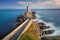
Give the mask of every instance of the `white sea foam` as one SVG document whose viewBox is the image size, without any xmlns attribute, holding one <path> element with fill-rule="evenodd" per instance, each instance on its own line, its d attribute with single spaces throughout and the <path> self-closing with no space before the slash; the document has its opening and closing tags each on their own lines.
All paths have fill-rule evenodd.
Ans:
<svg viewBox="0 0 60 40">
<path fill-rule="evenodd" d="M 50 28 L 45 30 L 52 30 L 50 29 L 55 30 L 55 32 L 51 34 L 45 35 L 46 36 L 59 36 L 60 34 L 60 29 L 57 28 L 54 24 L 55 23 L 50 22 L 46 22 L 41 19 L 39 19 L 43 16 L 39 16 L 37 13 L 36 16 L 38 18 L 33 20 L 38 22 L 36 23 L 41 22 L 45 23 L 46 26 L 50 26 Z"/>
</svg>

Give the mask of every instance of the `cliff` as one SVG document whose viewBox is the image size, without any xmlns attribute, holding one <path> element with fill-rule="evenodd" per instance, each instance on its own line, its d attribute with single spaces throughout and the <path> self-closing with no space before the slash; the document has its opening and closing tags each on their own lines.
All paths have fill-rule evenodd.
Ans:
<svg viewBox="0 0 60 40">
<path fill-rule="evenodd" d="M 44 35 L 51 34 L 55 32 L 55 30 L 45 30 L 50 28 L 50 26 L 46 26 L 45 23 L 41 22 L 38 23 L 34 21 L 33 22 L 32 24 L 27 31 L 18 39 L 21 40 L 43 40 L 44 38 L 41 39 L 42 36 Z M 27 19 L 36 19 L 36 15 L 34 15 L 38 13 L 34 12 L 30 12 L 28 8 L 28 7 L 27 5 L 27 10 L 24 15 L 19 16 L 17 20 L 17 22 L 19 22 L 18 26 L 19 25 L 22 23 Z"/>
<path fill-rule="evenodd" d="M 32 39 L 32 40 L 41 40 L 41 36 L 43 36 L 43 35 L 52 34 L 54 32 L 54 30 L 45 30 L 45 31 L 42 30 L 50 28 L 50 26 L 46 26 L 45 23 L 42 22 L 38 22 L 38 23 L 34 21 L 33 22 L 30 28 L 27 30 L 27 32 L 24 33 L 24 34 L 19 38 L 19 40 L 23 40 L 24 39 L 25 40 L 29 39 L 29 40 Z M 22 15 L 17 18 L 17 22 L 19 22 L 18 27 L 20 24 L 23 23 L 26 19 L 36 19 L 35 13 L 36 14 L 36 12 L 32 12 L 32 13 L 30 13 L 28 12 L 27 14 L 25 13 L 24 15 Z M 32 36 L 33 38 L 31 38 Z M 37 36 L 35 37 L 35 36 Z M 28 38 L 28 37 L 30 37 Z M 36 34 L 35 34 L 36 33 Z M 33 37 L 34 36 L 34 37 Z M 34 38 L 34 39 L 33 38 Z M 36 39 L 35 39 L 36 38 Z"/>
</svg>

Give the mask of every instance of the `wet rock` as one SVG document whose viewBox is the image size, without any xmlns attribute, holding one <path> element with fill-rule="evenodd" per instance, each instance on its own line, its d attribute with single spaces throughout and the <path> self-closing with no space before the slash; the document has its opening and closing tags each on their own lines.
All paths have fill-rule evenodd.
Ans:
<svg viewBox="0 0 60 40">
<path fill-rule="evenodd" d="M 45 30 L 44 32 L 43 30 L 43 35 L 51 34 L 55 32 L 55 30 Z"/>
<path fill-rule="evenodd" d="M 34 16 L 36 14 L 38 14 L 36 12 L 32 12 Z"/>
<path fill-rule="evenodd" d="M 46 28 L 45 24 L 41 22 L 39 22 L 38 25 L 40 28 L 41 30 L 42 28 L 42 30 Z"/>
<path fill-rule="evenodd" d="M 41 38 L 41 40 L 60 40 L 60 36 L 49 36 Z"/>
<path fill-rule="evenodd" d="M 44 30 L 42 29 L 46 29 L 50 28 L 50 26 L 46 26 L 43 22 L 39 22 L 38 25 L 40 28 L 40 29 Z"/>
<path fill-rule="evenodd" d="M 51 28 L 50 27 L 50 26 L 43 25 L 45 26 L 40 26 L 40 27 L 42 30 L 47 29 Z"/>
<path fill-rule="evenodd" d="M 42 22 L 39 22 L 38 24 L 39 26 L 43 26 L 46 25 Z"/>
<path fill-rule="evenodd" d="M 41 40 L 48 40 L 45 38 L 41 38 Z"/>
<path fill-rule="evenodd" d="M 45 29 L 51 28 L 49 27 L 51 26 L 46 26 L 46 28 Z"/>
<path fill-rule="evenodd" d="M 36 12 L 32 12 L 33 18 L 34 19 L 36 19 L 36 14 L 35 16 Z"/>
</svg>

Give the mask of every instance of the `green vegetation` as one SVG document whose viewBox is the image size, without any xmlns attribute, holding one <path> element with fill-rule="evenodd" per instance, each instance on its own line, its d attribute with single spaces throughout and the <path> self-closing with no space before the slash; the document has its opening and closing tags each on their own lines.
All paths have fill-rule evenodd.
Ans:
<svg viewBox="0 0 60 40">
<path fill-rule="evenodd" d="M 32 24 L 28 30 L 20 37 L 19 38 L 18 40 L 41 40 L 38 38 L 39 34 L 38 31 L 39 33 L 37 25 L 35 24 L 37 23 L 32 23 Z"/>
</svg>

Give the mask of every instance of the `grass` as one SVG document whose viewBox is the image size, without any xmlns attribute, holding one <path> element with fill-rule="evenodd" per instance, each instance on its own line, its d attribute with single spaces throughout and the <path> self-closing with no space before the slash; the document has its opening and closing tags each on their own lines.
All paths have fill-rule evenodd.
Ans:
<svg viewBox="0 0 60 40">
<path fill-rule="evenodd" d="M 20 37 L 19 38 L 18 40 L 40 40 L 38 36 L 39 36 L 39 33 L 38 28 L 36 24 L 36 23 L 33 22 L 29 29 Z"/>
</svg>

